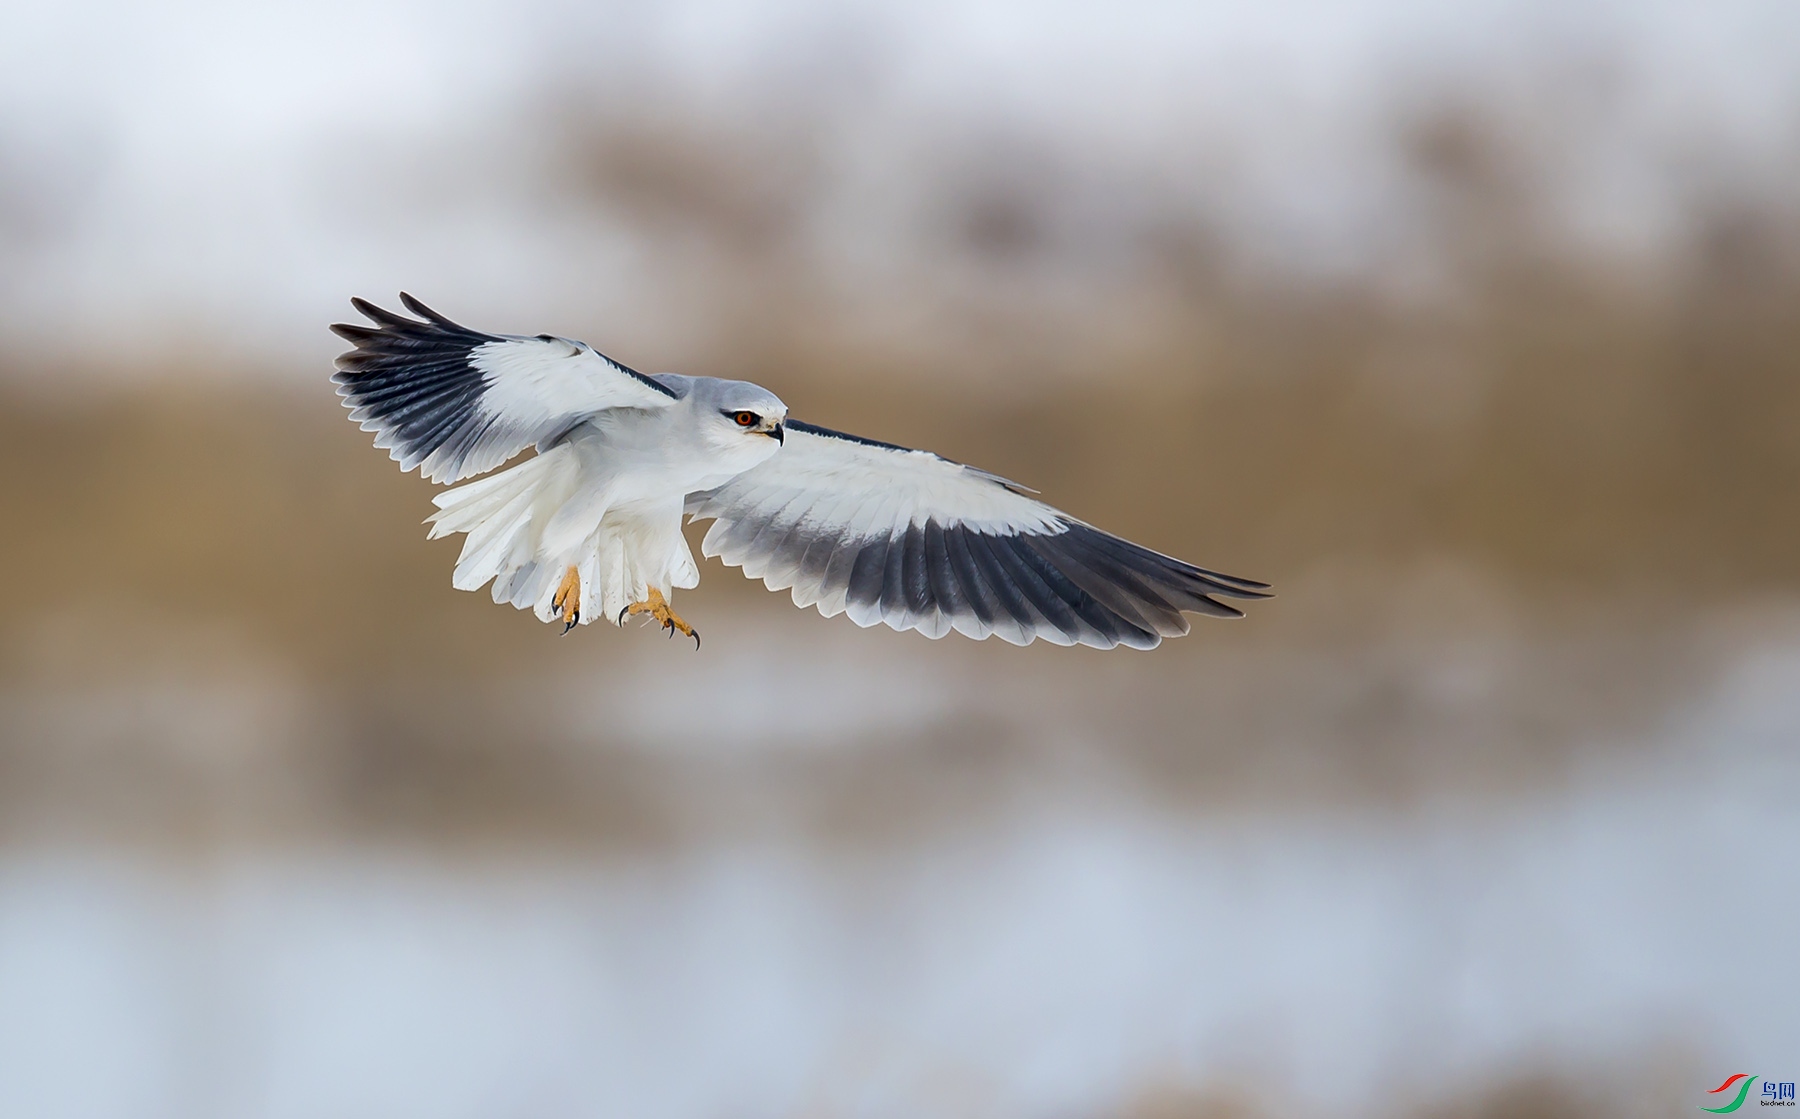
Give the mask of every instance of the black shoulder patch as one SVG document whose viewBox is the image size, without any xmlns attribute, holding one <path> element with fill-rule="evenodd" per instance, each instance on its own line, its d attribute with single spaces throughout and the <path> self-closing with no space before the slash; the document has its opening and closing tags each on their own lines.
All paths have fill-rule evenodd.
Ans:
<svg viewBox="0 0 1800 1119">
<path fill-rule="evenodd" d="M 902 452 L 915 452 L 917 449 L 853 435 L 790 418 L 785 424 L 788 429 L 851 443 Z"/>
</svg>

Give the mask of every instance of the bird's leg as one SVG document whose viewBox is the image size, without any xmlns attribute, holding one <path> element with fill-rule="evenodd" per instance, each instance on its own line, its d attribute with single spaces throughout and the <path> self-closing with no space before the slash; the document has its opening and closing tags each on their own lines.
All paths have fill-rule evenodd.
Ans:
<svg viewBox="0 0 1800 1119">
<path fill-rule="evenodd" d="M 578 568 L 572 564 L 568 569 L 552 601 L 553 609 L 560 612 L 564 623 L 563 633 L 565 634 L 579 622 L 580 616 L 581 586 Z"/>
<path fill-rule="evenodd" d="M 626 606 L 620 613 L 619 622 L 622 626 L 625 617 L 642 613 L 653 616 L 671 636 L 677 631 L 696 640 L 696 650 L 700 645 L 700 637 L 695 629 L 674 613 L 658 588 L 653 586 L 648 589 L 646 600 Z"/>
</svg>

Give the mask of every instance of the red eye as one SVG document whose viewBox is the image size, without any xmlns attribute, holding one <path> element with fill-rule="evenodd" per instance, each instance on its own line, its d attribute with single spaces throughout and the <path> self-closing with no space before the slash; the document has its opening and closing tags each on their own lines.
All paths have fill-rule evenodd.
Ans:
<svg viewBox="0 0 1800 1119">
<path fill-rule="evenodd" d="M 755 413 L 748 411 L 738 411 L 733 417 L 736 423 L 743 427 L 749 427 L 758 422 L 758 417 Z"/>
</svg>

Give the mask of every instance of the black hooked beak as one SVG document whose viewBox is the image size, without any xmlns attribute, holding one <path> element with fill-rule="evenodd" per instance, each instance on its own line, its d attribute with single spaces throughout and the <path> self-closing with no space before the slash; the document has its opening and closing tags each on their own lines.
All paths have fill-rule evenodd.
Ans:
<svg viewBox="0 0 1800 1119">
<path fill-rule="evenodd" d="M 777 422 L 767 434 L 779 443 L 784 445 L 784 430 L 783 426 Z"/>
</svg>

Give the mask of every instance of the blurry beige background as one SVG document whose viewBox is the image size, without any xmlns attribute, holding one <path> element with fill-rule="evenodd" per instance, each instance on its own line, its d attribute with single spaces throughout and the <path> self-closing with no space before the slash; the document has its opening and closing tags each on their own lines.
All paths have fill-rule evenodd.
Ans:
<svg viewBox="0 0 1800 1119">
<path fill-rule="evenodd" d="M 1690 1114 L 1729 1073 L 1800 1073 L 1795 869 L 1800 863 L 1800 16 L 1786 3 L 962 5 L 427 3 L 136 6 L 94 1 L 0 9 L 0 887 L 0 1114 L 26 1116 L 1652 1116 Z M 707 634 L 701 654 L 645 629 L 557 631 L 448 585 L 457 542 L 423 540 L 430 493 L 345 420 L 327 379 L 350 294 L 388 302 L 400 288 L 481 329 L 580 336 L 636 367 L 757 379 L 812 421 L 941 452 L 1027 482 L 1080 517 L 1200 564 L 1274 583 L 1281 597 L 1148 654 L 938 641 L 822 619 L 712 563 L 680 609 Z"/>
</svg>

